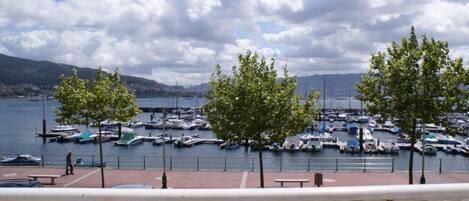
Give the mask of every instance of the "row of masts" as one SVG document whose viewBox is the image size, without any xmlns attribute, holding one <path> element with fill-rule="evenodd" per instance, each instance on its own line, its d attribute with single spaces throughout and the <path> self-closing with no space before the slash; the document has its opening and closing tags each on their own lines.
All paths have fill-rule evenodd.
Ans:
<svg viewBox="0 0 469 201">
<path fill-rule="evenodd" d="M 322 98 L 323 96 L 322 113 L 325 114 L 326 112 L 326 77 L 324 74 L 323 79 L 323 83 Z M 351 95 L 352 97 L 351 91 L 351 87 L 349 87 L 348 90 L 348 107 L 350 111 L 352 109 L 351 104 Z M 306 81 L 305 86 L 304 98 L 306 101 L 310 89 L 308 84 Z M 363 103 L 364 102 L 360 101 L 360 113 L 363 114 Z M 331 101 L 333 101 L 332 98 Z M 330 104 L 333 105 L 333 103 Z"/>
</svg>

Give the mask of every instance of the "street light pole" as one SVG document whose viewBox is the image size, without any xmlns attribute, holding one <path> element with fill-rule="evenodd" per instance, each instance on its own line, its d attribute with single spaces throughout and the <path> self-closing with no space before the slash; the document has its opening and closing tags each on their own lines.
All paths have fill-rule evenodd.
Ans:
<svg viewBox="0 0 469 201">
<path fill-rule="evenodd" d="M 163 136 L 162 134 L 163 140 L 163 167 L 162 184 L 162 189 L 166 189 L 167 188 L 167 184 L 166 167 L 166 150 L 165 148 L 166 144 L 165 127 L 165 121 L 166 115 L 165 106 L 163 106 L 163 126 L 162 124 L 163 132 Z"/>
<path fill-rule="evenodd" d="M 425 174 L 424 176 L 425 162 L 425 140 L 422 135 L 421 140 L 422 138 L 422 166 L 421 173 L 420 184 L 424 184 L 426 183 Z M 423 125 L 423 135 L 425 135 L 425 125 Z"/>
</svg>

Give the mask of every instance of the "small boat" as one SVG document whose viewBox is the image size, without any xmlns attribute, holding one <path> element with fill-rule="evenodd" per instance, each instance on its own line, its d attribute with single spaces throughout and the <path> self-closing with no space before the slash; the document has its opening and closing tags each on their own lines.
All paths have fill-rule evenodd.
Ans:
<svg viewBox="0 0 469 201">
<path fill-rule="evenodd" d="M 389 120 L 385 121 L 385 123 L 381 126 L 384 128 L 390 128 L 394 127 L 394 124 L 390 121 Z"/>
<path fill-rule="evenodd" d="M 339 113 L 335 119 L 337 121 L 346 121 L 347 119 L 347 114 L 345 113 Z"/>
<path fill-rule="evenodd" d="M 301 136 L 300 135 L 300 140 L 305 141 L 321 141 L 326 142 L 333 141 L 334 139 L 330 133 L 326 132 L 322 132 L 318 134 L 316 133 L 308 133 Z"/>
<path fill-rule="evenodd" d="M 436 155 L 438 150 L 437 149 L 436 147 L 430 144 L 426 144 L 422 146 L 422 144 L 416 144 L 415 147 L 418 152 L 421 153 L 424 151 L 425 153 L 425 155 Z"/>
<path fill-rule="evenodd" d="M 100 161 L 86 161 L 81 158 L 78 158 L 76 161 L 75 166 L 80 167 L 101 167 L 101 165 Z M 106 167 L 106 162 L 103 162 L 103 167 Z"/>
<path fill-rule="evenodd" d="M 369 116 L 361 115 L 363 116 L 359 116 L 356 120 L 357 123 L 368 123 L 370 119 L 370 117 Z"/>
<path fill-rule="evenodd" d="M 232 150 L 237 149 L 239 148 L 239 144 L 237 143 L 229 142 L 225 142 L 221 144 L 220 143 L 219 148 L 223 149 Z"/>
<path fill-rule="evenodd" d="M 157 145 L 157 146 L 161 145 L 165 142 L 163 138 L 159 138 L 155 139 L 152 143 L 153 145 Z"/>
<path fill-rule="evenodd" d="M 0 161 L 0 165 L 3 166 L 39 166 L 41 161 L 41 159 L 30 155 L 18 155 L 17 157 L 11 158 L 7 158 Z"/>
<path fill-rule="evenodd" d="M 368 127 L 373 128 L 375 128 L 377 125 L 376 121 L 372 120 L 370 120 Z"/>
<path fill-rule="evenodd" d="M 143 137 L 139 136 L 137 136 L 133 133 L 125 132 L 121 138 L 120 140 L 114 142 L 114 145 L 119 146 L 129 146 L 141 143 L 143 142 Z"/>
<path fill-rule="evenodd" d="M 437 124 L 431 123 L 429 124 L 425 124 L 424 127 L 425 125 L 425 130 L 430 132 L 439 133 L 443 133 L 447 130 L 444 127 L 436 125 Z"/>
<path fill-rule="evenodd" d="M 152 121 L 144 123 L 145 130 L 146 129 L 162 129 L 163 127 L 163 121 Z M 168 128 L 170 127 L 165 127 Z"/>
<path fill-rule="evenodd" d="M 443 149 L 444 152 L 448 154 L 456 154 L 460 153 L 460 149 L 458 147 L 454 146 L 445 146 Z"/>
<path fill-rule="evenodd" d="M 175 118 L 170 118 L 172 119 L 169 119 L 167 123 L 169 128 L 174 129 L 183 129 L 184 120 Z"/>
<path fill-rule="evenodd" d="M 362 129 L 363 133 L 362 138 L 363 138 L 363 142 L 372 141 L 374 141 L 374 139 L 373 135 L 372 135 L 370 130 L 368 128 L 364 128 Z M 359 141 L 360 139 L 360 130 L 357 130 L 356 137 Z"/>
<path fill-rule="evenodd" d="M 70 132 L 79 131 L 79 129 L 72 127 L 74 126 L 68 125 L 58 125 L 51 129 L 51 132 Z"/>
<path fill-rule="evenodd" d="M 77 142 L 81 144 L 84 144 L 93 142 L 97 136 L 97 135 L 90 132 L 83 132 L 85 133 L 81 133 L 79 137 L 77 138 Z"/>
<path fill-rule="evenodd" d="M 184 122 L 181 127 L 182 127 L 183 130 L 192 130 L 198 127 L 196 123 L 192 122 Z"/>
<path fill-rule="evenodd" d="M 455 138 L 449 135 L 439 134 L 435 134 L 435 136 L 438 141 L 437 143 L 442 144 L 458 145 L 462 145 L 464 143 L 458 140 L 454 139 Z"/>
<path fill-rule="evenodd" d="M 352 139 L 348 140 L 345 148 L 345 152 L 353 153 L 357 153 L 360 152 L 360 148 L 359 141 L 356 139 Z"/>
<path fill-rule="evenodd" d="M 354 123 L 350 123 L 346 125 L 347 131 L 349 134 L 356 134 L 356 133 L 358 129 L 358 125 Z"/>
<path fill-rule="evenodd" d="M 370 154 L 374 154 L 379 152 L 379 149 L 375 142 L 376 141 L 368 141 L 364 142 L 363 146 L 364 152 Z"/>
<path fill-rule="evenodd" d="M 157 138 L 151 143 L 154 145 L 162 145 L 164 143 L 168 144 L 169 143 L 174 143 L 177 139 L 171 137 L 173 136 L 169 135 L 165 134 L 167 135 L 161 135 L 157 136 Z"/>
<path fill-rule="evenodd" d="M 305 146 L 307 151 L 318 152 L 322 151 L 323 147 L 323 142 L 321 141 L 307 141 L 309 142 L 305 144 Z"/>
<path fill-rule="evenodd" d="M 72 133 L 74 134 L 66 135 L 62 135 L 56 138 L 55 141 L 60 143 L 64 142 L 68 142 L 77 141 L 78 137 L 82 134 L 80 133 Z M 51 142 L 53 141 L 51 138 Z"/>
<path fill-rule="evenodd" d="M 397 146 L 395 142 L 387 141 L 383 141 L 385 142 L 381 142 L 379 147 L 378 145 L 378 148 L 379 152 L 383 154 L 399 154 L 399 152 L 400 148 Z"/>
<path fill-rule="evenodd" d="M 426 132 L 423 136 L 422 134 L 422 140 L 423 140 L 427 143 L 438 143 L 438 139 L 436 137 L 434 133 L 427 132 L 427 134 Z"/>
<path fill-rule="evenodd" d="M 277 143 L 273 143 L 269 148 L 270 151 L 277 152 L 281 151 L 284 149 Z"/>
<path fill-rule="evenodd" d="M 144 124 L 144 122 L 140 121 L 132 121 L 128 123 L 128 127 L 133 128 L 137 128 L 146 126 Z"/>
<path fill-rule="evenodd" d="M 397 134 L 401 133 L 401 131 L 399 127 L 395 126 L 391 128 L 390 127 L 390 132 L 393 134 Z"/>
<path fill-rule="evenodd" d="M 189 147 L 193 145 L 194 144 L 193 142 L 193 138 L 190 136 L 181 136 L 180 138 L 175 141 L 174 140 L 174 145 L 177 147 Z"/>
</svg>

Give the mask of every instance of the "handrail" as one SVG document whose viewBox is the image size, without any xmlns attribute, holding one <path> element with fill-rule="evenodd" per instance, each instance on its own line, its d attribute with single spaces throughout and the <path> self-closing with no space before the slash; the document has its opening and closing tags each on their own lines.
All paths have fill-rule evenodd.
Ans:
<svg viewBox="0 0 469 201">
<path fill-rule="evenodd" d="M 307 188 L 279 188 L 257 189 L 114 189 L 70 188 L 31 188 L 27 189 L 13 188 L 0 188 L 0 200 L 5 201 L 60 201 L 64 200 L 71 201 L 102 201 L 119 200 L 152 201 L 156 200 L 165 201 L 175 201 L 196 200 L 213 201 L 218 200 L 245 201 L 289 201 L 293 200 L 302 201 L 307 201 L 311 200 L 320 201 L 347 200 L 366 200 L 370 201 L 395 200 L 425 200 L 429 201 L 438 200 L 467 200 L 469 197 L 469 183 L 462 183 L 458 184 L 440 184 L 418 185 L 397 185 L 375 186 L 343 187 Z"/>
</svg>

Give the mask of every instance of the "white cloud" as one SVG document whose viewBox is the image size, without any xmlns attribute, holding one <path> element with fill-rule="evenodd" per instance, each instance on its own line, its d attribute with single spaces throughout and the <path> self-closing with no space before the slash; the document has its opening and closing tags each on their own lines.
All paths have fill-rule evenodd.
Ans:
<svg viewBox="0 0 469 201">
<path fill-rule="evenodd" d="M 292 11 L 293 12 L 297 12 L 303 9 L 303 0 L 259 0 L 260 3 L 264 6 L 268 7 L 269 9 L 278 10 L 284 7 L 286 7 Z"/>
<path fill-rule="evenodd" d="M 385 49 L 387 44 L 408 35 L 410 26 L 414 25 L 419 35 L 426 33 L 436 39 L 449 41 L 452 55 L 467 57 L 469 50 L 469 2 L 434 0 L 399 1 L 373 0 L 343 1 L 339 0 L 317 1 L 287 0 L 254 0 L 241 2 L 228 0 L 195 0 L 179 1 L 157 0 L 119 0 L 85 1 L 80 0 L 50 1 L 5 0 L 0 2 L 0 53 L 39 60 L 47 60 L 81 66 L 92 67 L 102 66 L 106 69 L 120 68 L 123 74 L 142 76 L 166 83 L 196 84 L 208 79 L 216 64 L 220 64 L 229 72 L 232 65 L 236 65 L 238 54 L 251 50 L 267 57 L 276 57 L 278 67 L 287 64 L 291 73 L 298 75 L 309 75 L 319 73 L 333 73 L 362 72 L 366 69 L 370 54 L 375 51 Z"/>
<path fill-rule="evenodd" d="M 221 2 L 218 0 L 189 0 L 189 8 L 187 9 L 187 13 L 192 20 L 194 20 L 198 19 L 202 16 L 206 15 L 212 11 L 212 9 L 216 9 L 216 7 L 220 7 L 221 6 Z"/>
</svg>

